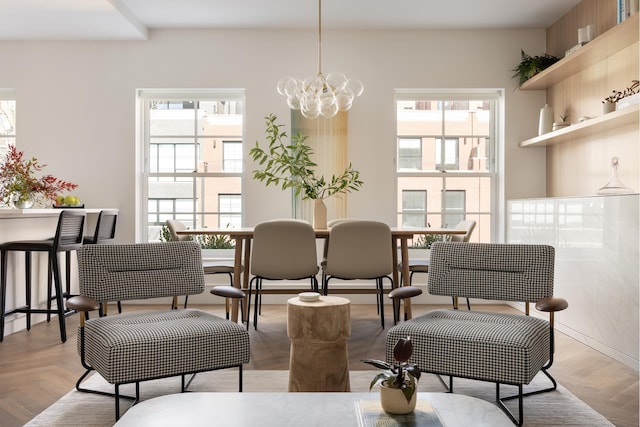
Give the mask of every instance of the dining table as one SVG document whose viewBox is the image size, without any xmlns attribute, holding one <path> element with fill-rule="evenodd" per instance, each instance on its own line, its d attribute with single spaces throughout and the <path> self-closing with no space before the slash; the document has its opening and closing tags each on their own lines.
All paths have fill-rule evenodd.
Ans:
<svg viewBox="0 0 640 427">
<path fill-rule="evenodd" d="M 177 235 L 225 235 L 235 242 L 233 283 L 234 287 L 245 290 L 249 290 L 249 264 L 251 257 L 251 244 L 254 232 L 253 227 L 243 227 L 241 228 L 196 228 L 177 231 Z M 465 230 L 450 228 L 424 227 L 391 227 L 392 265 L 398 267 L 398 247 L 400 247 L 400 258 L 402 269 L 401 273 L 402 283 L 400 283 L 398 268 L 393 268 L 392 276 L 393 282 L 392 286 L 408 286 L 410 282 L 409 257 L 409 240 L 418 235 L 447 235 L 464 234 Z M 330 229 L 315 229 L 315 235 L 317 239 L 327 239 L 330 235 Z M 238 318 L 238 301 L 234 298 L 231 309 L 231 320 L 237 322 Z M 407 299 L 404 306 L 406 318 L 410 319 L 412 314 L 411 309 L 411 300 Z M 242 266 L 246 266 L 244 272 Z M 245 308 L 249 304 L 244 304 Z"/>
</svg>

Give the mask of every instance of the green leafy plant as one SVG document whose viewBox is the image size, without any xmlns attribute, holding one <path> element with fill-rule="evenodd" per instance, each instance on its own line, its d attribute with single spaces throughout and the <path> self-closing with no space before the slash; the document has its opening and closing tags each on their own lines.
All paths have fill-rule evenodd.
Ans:
<svg viewBox="0 0 640 427">
<path fill-rule="evenodd" d="M 25 159 L 23 151 L 19 151 L 12 145 L 10 145 L 6 157 L 0 164 L 0 197 L 5 204 L 9 205 L 12 203 L 24 202 L 38 196 L 43 198 L 46 201 L 55 203 L 58 193 L 75 189 L 77 184 L 61 180 L 51 175 L 45 175 L 38 178 L 35 173 L 42 171 L 46 164 L 40 164 L 37 158 Z"/>
<path fill-rule="evenodd" d="M 412 248 L 417 249 L 430 249 L 432 244 L 436 242 L 444 241 L 448 240 L 449 236 L 445 235 L 423 234 L 417 237 L 413 242 Z"/>
<path fill-rule="evenodd" d="M 361 361 L 383 370 L 375 376 L 370 385 L 370 391 L 375 386 L 379 384 L 391 388 L 401 389 L 408 403 L 417 390 L 417 383 L 421 376 L 421 372 L 415 364 L 408 363 L 413 351 L 413 346 L 409 336 L 406 338 L 400 338 L 396 343 L 393 350 L 394 358 L 397 363 L 391 364 L 384 361 L 372 359 L 365 359 Z"/>
<path fill-rule="evenodd" d="M 270 185 L 281 186 L 282 189 L 292 188 L 296 196 L 302 194 L 303 199 L 323 199 L 335 195 L 359 190 L 363 184 L 359 176 L 359 172 L 353 169 L 351 164 L 339 175 L 333 175 L 329 181 L 323 176 L 317 176 L 316 171 L 317 164 L 312 161 L 313 151 L 305 142 L 308 137 L 297 134 L 291 138 L 291 143 L 287 145 L 284 141 L 288 134 L 280 129 L 283 125 L 276 124 L 277 117 L 272 114 L 265 117 L 266 129 L 266 138 L 268 142 L 268 149 L 264 150 L 260 146 L 258 141 L 250 151 L 251 158 L 263 168 L 253 171 L 253 178 Z"/>
<path fill-rule="evenodd" d="M 172 237 L 168 227 L 165 225 L 164 224 L 161 228 L 160 233 L 160 241 L 164 242 L 168 242 L 172 240 Z"/>
<path fill-rule="evenodd" d="M 235 245 L 228 235 L 198 235 L 194 238 L 200 245 L 202 249 L 231 249 L 235 248 Z"/>
<path fill-rule="evenodd" d="M 527 55 L 524 50 L 521 50 L 521 60 L 517 67 L 512 70 L 514 73 L 512 77 L 518 80 L 518 87 L 536 74 L 552 65 L 560 59 L 556 57 L 547 54 L 536 56 Z"/>
</svg>

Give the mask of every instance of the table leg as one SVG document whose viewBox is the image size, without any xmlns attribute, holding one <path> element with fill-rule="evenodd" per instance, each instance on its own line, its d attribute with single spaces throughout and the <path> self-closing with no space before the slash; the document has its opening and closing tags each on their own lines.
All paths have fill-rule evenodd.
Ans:
<svg viewBox="0 0 640 427">
<path fill-rule="evenodd" d="M 398 252 L 397 254 L 398 246 L 398 237 L 392 237 L 392 255 L 393 271 L 392 275 L 393 283 L 393 288 L 400 286 L 402 285 L 399 283 L 398 264 Z"/>
<path fill-rule="evenodd" d="M 250 270 L 251 248 L 252 239 L 250 237 L 246 237 L 244 241 L 244 260 L 243 258 L 244 271 L 242 285 L 242 289 L 247 293 L 249 288 Z M 244 305 L 245 315 L 244 320 L 245 318 L 248 323 L 250 314 L 248 310 L 249 306 L 248 301 L 245 301 Z M 247 298 L 251 298 L 251 295 L 247 295 Z"/>
<path fill-rule="evenodd" d="M 403 281 L 402 286 L 406 286 L 410 285 L 409 257 L 408 250 L 408 237 L 401 237 L 401 246 L 402 272 Z M 411 298 L 405 298 L 404 303 L 405 313 L 406 319 L 412 319 Z"/>
</svg>

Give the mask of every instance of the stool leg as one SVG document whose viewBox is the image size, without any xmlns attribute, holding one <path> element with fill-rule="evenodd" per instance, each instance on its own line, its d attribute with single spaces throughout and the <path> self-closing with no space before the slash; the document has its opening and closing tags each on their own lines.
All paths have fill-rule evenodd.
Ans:
<svg viewBox="0 0 640 427">
<path fill-rule="evenodd" d="M 64 310 L 63 296 L 59 264 L 56 252 L 50 252 L 49 255 L 51 262 L 54 278 L 55 287 L 56 291 L 56 300 L 58 317 L 60 328 L 60 334 L 62 342 L 66 342 L 66 330 Z"/>
<path fill-rule="evenodd" d="M 47 281 L 47 323 L 49 323 L 51 318 L 51 302 L 53 297 L 52 294 L 52 271 L 53 267 L 52 267 L 50 258 L 48 258 L 47 275 L 48 276 Z"/>
<path fill-rule="evenodd" d="M 66 278 L 66 292 L 64 296 L 68 299 L 71 295 L 71 251 L 65 251 L 65 256 Z"/>
<path fill-rule="evenodd" d="M 0 256 L 0 267 L 1 271 L 0 288 L 1 286 L 0 295 L 0 307 L 2 311 L 0 319 L 0 342 L 2 342 L 4 337 L 4 320 L 6 308 L 6 277 L 7 273 L 6 268 L 6 251 L 1 251 Z"/>
<path fill-rule="evenodd" d="M 26 329 L 30 331 L 31 325 L 31 252 L 27 251 L 25 254 L 25 280 L 26 286 L 25 290 L 26 298 Z"/>
</svg>

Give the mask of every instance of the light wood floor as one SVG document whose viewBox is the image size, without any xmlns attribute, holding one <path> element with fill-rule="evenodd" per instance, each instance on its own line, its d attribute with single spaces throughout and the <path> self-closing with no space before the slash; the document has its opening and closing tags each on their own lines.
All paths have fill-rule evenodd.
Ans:
<svg viewBox="0 0 640 427">
<path fill-rule="evenodd" d="M 37 324 L 30 332 L 23 331 L 7 336 L 0 345 L 0 427 L 21 426 L 73 388 L 78 377 L 83 372 L 76 350 L 76 330 L 79 317 L 75 315 L 67 318 L 69 340 L 64 344 L 60 343 L 57 322 Z M 560 383 L 617 426 L 635 427 L 639 425 L 639 393 L 638 372 L 615 361 L 561 333 L 556 334 L 556 357 L 551 372 Z M 245 369 L 288 369 L 289 342 L 286 332 L 286 307 L 282 305 L 264 306 L 257 333 L 251 328 L 252 361 Z M 350 370 L 374 369 L 360 362 L 364 358 L 383 358 L 386 330 L 381 330 L 374 306 L 364 305 L 353 305 L 351 310 L 352 334 L 349 343 Z M 508 312 L 513 310 L 506 306 L 485 306 L 475 305 L 474 310 L 495 309 Z M 223 305 L 198 307 L 223 316 Z M 436 307 L 435 306 L 414 306 L 414 316 Z M 393 324 L 390 312 L 387 316 L 387 329 Z M 124 307 L 128 312 L 135 307 Z"/>
</svg>

